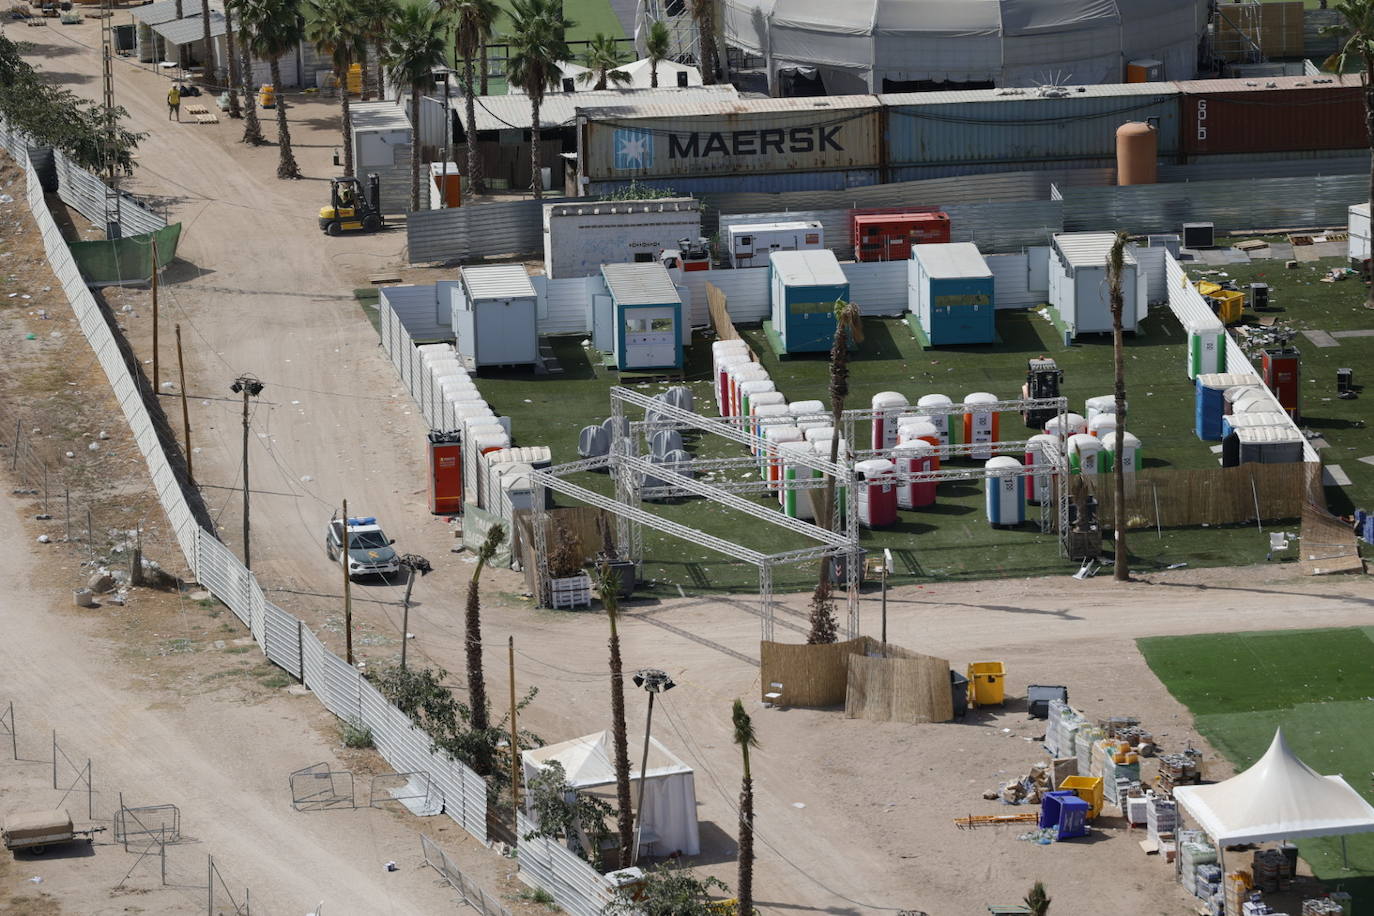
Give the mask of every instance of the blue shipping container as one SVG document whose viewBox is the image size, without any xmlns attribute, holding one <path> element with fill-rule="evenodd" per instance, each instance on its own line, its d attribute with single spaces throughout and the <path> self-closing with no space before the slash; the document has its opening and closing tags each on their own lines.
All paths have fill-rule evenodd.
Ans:
<svg viewBox="0 0 1374 916">
<path fill-rule="evenodd" d="M 1096 161 L 1115 162 L 1115 131 L 1124 123 L 1157 119 L 1158 156 L 1173 160 L 1180 152 L 1180 92 L 1170 83 L 1144 83 L 1069 88 L 1066 95 L 1044 98 L 1037 89 L 1012 90 L 1000 89 L 883 95 L 878 98 L 887 108 L 887 163 L 894 170 L 904 166 L 988 165 L 1010 162 L 1026 163 L 1039 162 L 1079 164 Z"/>
</svg>

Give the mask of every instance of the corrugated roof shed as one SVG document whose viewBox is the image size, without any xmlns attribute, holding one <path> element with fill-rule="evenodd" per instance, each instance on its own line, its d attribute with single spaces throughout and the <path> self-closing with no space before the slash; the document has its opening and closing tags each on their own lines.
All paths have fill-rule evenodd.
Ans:
<svg viewBox="0 0 1374 916">
<path fill-rule="evenodd" d="M 516 264 L 509 265 L 490 265 L 466 267 L 462 268 L 462 279 L 471 299 L 496 299 L 535 298 L 536 294 L 528 274 L 523 266 Z"/>
<path fill-rule="evenodd" d="M 1055 234 L 1053 238 L 1056 246 L 1070 267 L 1106 267 L 1108 257 L 1115 238 L 1114 233 L 1103 232 L 1101 233 L 1067 233 Z M 1136 264 L 1136 262 L 1128 247 L 1124 252 L 1123 263 Z"/>
<path fill-rule="evenodd" d="M 666 269 L 659 262 L 646 263 L 625 263 L 603 264 L 601 269 L 603 278 L 617 305 L 653 305 L 680 302 L 680 298 Z"/>
<path fill-rule="evenodd" d="M 590 119 L 672 118 L 699 115 L 725 115 L 785 112 L 861 112 L 879 108 L 878 98 L 872 95 L 792 98 L 739 98 L 732 100 L 689 103 L 675 103 L 650 95 L 643 103 L 604 109 L 583 107 L 580 114 Z"/>
<path fill-rule="evenodd" d="M 350 107 L 353 130 L 387 129 L 408 130 L 412 128 L 404 106 L 392 101 L 376 101 L 378 102 L 354 103 Z"/>
<path fill-rule="evenodd" d="M 968 242 L 945 244 L 922 244 L 911 247 L 912 257 L 920 261 L 928 277 L 940 279 L 976 278 L 992 277 L 992 273 L 986 261 L 975 244 Z"/>
<path fill-rule="evenodd" d="M 160 1 L 136 8 L 130 11 L 134 21 L 147 25 L 170 21 L 177 19 L 177 0 L 158 0 Z"/>
<path fill-rule="evenodd" d="M 198 14 L 180 19 L 159 23 L 152 26 L 153 30 L 171 44 L 182 45 L 203 41 L 204 35 L 204 25 L 202 16 Z M 212 39 L 224 35 L 226 31 L 225 17 L 219 11 L 211 10 L 210 31 Z"/>
<path fill-rule="evenodd" d="M 787 287 L 819 286 L 838 286 L 847 285 L 849 281 L 833 252 L 827 249 L 796 251 L 778 251 L 770 254 L 769 264 Z"/>
</svg>

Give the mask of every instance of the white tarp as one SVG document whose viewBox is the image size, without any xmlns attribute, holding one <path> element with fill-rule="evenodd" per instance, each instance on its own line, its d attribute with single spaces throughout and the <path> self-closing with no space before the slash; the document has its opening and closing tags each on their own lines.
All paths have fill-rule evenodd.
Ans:
<svg viewBox="0 0 1374 916">
<path fill-rule="evenodd" d="M 1267 752 L 1252 767 L 1224 782 L 1201 786 L 1180 786 L 1174 790 L 1174 797 L 1194 822 L 1216 842 L 1225 845 L 1374 832 L 1374 808 L 1339 775 L 1322 776 L 1300 760 L 1292 751 L 1279 728 Z"/>
<path fill-rule="evenodd" d="M 678 852 L 688 856 L 700 854 L 693 770 L 651 736 L 643 808 L 643 832 L 655 834 L 654 856 L 663 856 Z M 575 789 L 588 789 L 615 784 L 613 740 L 610 731 L 600 732 L 521 753 L 526 783 L 548 762 L 557 761 L 563 766 L 569 784 Z M 632 802 L 637 797 L 644 738 L 629 739 Z"/>
</svg>

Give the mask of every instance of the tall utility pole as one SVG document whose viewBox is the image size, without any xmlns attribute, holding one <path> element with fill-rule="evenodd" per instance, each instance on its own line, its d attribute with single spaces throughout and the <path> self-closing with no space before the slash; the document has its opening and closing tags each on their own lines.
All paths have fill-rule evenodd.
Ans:
<svg viewBox="0 0 1374 916">
<path fill-rule="evenodd" d="M 517 721 L 517 711 L 515 673 L 515 659 L 513 635 L 508 638 L 510 706 L 510 743 L 511 793 L 513 810 L 518 812 L 519 808 L 520 772 Z"/>
<path fill-rule="evenodd" d="M 635 805 L 635 827 L 633 851 L 630 864 L 633 865 L 638 859 L 643 826 L 643 805 L 645 785 L 647 781 L 647 762 L 650 745 L 650 735 L 655 694 L 666 692 L 676 686 L 667 673 L 657 669 L 642 669 L 633 676 L 634 684 L 646 690 L 649 696 L 645 735 L 640 775 L 638 795 Z"/>
<path fill-rule="evenodd" d="M 242 466 L 243 488 L 243 547 L 245 568 L 251 569 L 250 528 L 249 443 L 249 398 L 258 396 L 264 388 L 263 384 L 252 375 L 242 375 L 235 380 L 231 387 L 231 391 L 242 394 L 243 403 L 242 412 Z"/>
<path fill-rule="evenodd" d="M 354 663 L 351 594 L 351 577 L 349 571 L 349 523 L 347 505 L 345 498 L 342 503 L 341 537 L 340 544 L 340 557 L 343 576 L 346 643 L 346 661 L 351 667 Z"/>
<path fill-rule="evenodd" d="M 159 331 L 158 274 L 158 257 L 156 233 L 152 233 L 150 239 L 152 264 L 151 283 L 152 311 L 152 359 L 153 387 L 155 397 L 160 391 Z"/>
<path fill-rule="evenodd" d="M 447 201 L 448 191 L 447 187 L 448 167 L 451 156 L 451 148 L 453 133 L 453 111 L 450 104 L 450 78 L 453 71 L 449 68 L 444 68 L 444 106 L 446 129 L 444 152 L 444 158 L 440 188 L 440 209 L 447 208 Z"/>
<path fill-rule="evenodd" d="M 118 169 L 118 121 L 115 113 L 113 83 L 113 63 L 114 49 L 112 0 L 101 0 L 102 81 L 102 100 L 105 111 L 105 135 L 102 142 L 106 168 L 105 217 L 107 239 L 114 240 L 121 238 L 120 199 Z"/>
<path fill-rule="evenodd" d="M 400 665 L 402 670 L 406 670 L 407 647 L 410 636 L 408 629 L 408 619 L 412 592 L 415 581 L 418 577 L 422 577 L 432 570 L 432 566 L 428 560 L 422 556 L 415 554 L 405 554 L 399 558 L 398 565 L 407 570 L 407 582 L 403 602 L 402 644 Z"/>
<path fill-rule="evenodd" d="M 180 396 L 183 420 L 184 448 L 188 481 L 194 482 L 190 423 L 186 388 L 180 326 L 178 322 L 175 326 L 175 333 L 178 365 Z"/>
</svg>

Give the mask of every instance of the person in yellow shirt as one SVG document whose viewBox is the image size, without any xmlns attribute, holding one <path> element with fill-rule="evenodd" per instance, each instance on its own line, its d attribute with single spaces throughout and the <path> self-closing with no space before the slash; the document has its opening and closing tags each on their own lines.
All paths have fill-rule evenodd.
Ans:
<svg viewBox="0 0 1374 916">
<path fill-rule="evenodd" d="M 179 123 L 180 87 L 174 84 L 169 91 L 167 97 L 167 102 L 169 110 L 169 121 L 174 117 Z"/>
</svg>

